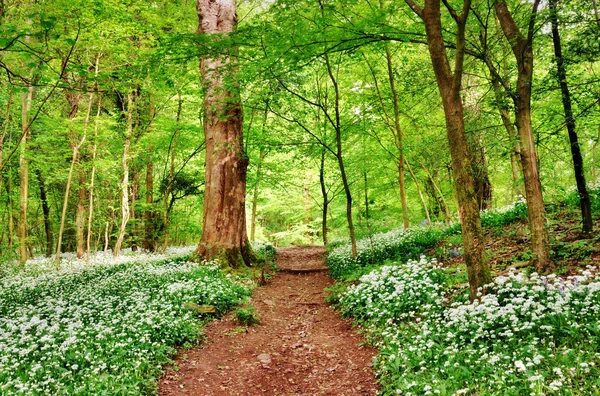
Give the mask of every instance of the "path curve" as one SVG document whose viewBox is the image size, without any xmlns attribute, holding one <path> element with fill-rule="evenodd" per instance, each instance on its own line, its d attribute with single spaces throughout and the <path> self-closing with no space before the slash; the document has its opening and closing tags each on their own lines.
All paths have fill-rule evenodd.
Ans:
<svg viewBox="0 0 600 396">
<path fill-rule="evenodd" d="M 255 289 L 251 303 L 256 309 L 261 323 L 247 328 L 238 325 L 231 314 L 222 319 L 209 323 L 205 331 L 205 339 L 200 346 L 180 353 L 174 367 L 169 367 L 159 383 L 159 396 L 182 395 L 222 396 L 227 395 L 288 395 L 325 396 L 375 395 L 378 388 L 371 367 L 372 358 L 376 352 L 373 348 L 362 346 L 364 339 L 353 329 L 349 321 L 340 319 L 338 314 L 324 303 L 324 288 L 332 286 L 333 280 L 324 272 L 314 272 L 324 268 L 324 249 L 320 247 L 282 248 L 277 251 L 278 266 L 289 271 L 277 274 L 266 286 Z M 303 273 L 303 269 L 313 271 Z"/>
</svg>

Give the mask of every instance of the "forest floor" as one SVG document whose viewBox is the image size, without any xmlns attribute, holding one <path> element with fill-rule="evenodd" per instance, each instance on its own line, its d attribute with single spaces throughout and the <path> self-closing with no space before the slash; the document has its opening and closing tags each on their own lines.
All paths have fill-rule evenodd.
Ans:
<svg viewBox="0 0 600 396">
<path fill-rule="evenodd" d="M 575 275 L 589 265 L 600 267 L 600 234 L 596 233 L 586 237 L 581 234 L 581 226 L 578 212 L 574 210 L 563 210 L 550 214 L 548 224 L 550 258 L 555 274 L 562 276 Z M 528 224 L 524 219 L 500 228 L 490 227 L 484 227 L 485 245 L 490 266 L 495 275 L 505 275 L 510 268 L 524 268 L 530 266 L 531 253 Z M 451 254 L 454 243 L 447 238 L 438 243 L 436 247 L 428 250 L 425 255 L 429 257 L 437 257 L 444 267 L 456 266 L 464 269 L 464 255 L 456 256 Z M 598 229 L 600 222 L 600 218 L 594 217 L 594 227 Z M 457 245 L 462 247 L 462 241 Z"/>
<path fill-rule="evenodd" d="M 372 369 L 371 361 L 377 350 L 363 345 L 364 340 L 351 325 L 351 321 L 340 319 L 338 314 L 325 304 L 326 288 L 332 285 L 333 281 L 325 271 L 323 247 L 295 247 L 277 249 L 277 263 L 280 270 L 265 286 L 255 289 L 250 304 L 254 306 L 260 323 L 249 327 L 241 325 L 233 313 L 207 325 L 202 344 L 195 348 L 181 351 L 174 364 L 169 367 L 159 383 L 159 395 L 338 395 L 374 395 L 378 389 Z"/>
</svg>

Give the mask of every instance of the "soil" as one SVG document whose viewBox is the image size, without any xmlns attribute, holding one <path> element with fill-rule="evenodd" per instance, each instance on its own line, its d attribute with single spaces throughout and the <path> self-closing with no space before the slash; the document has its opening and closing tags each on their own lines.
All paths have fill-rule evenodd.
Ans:
<svg viewBox="0 0 600 396">
<path fill-rule="evenodd" d="M 326 294 L 325 289 L 334 283 L 324 271 L 324 249 L 319 247 L 278 248 L 277 255 L 278 268 L 286 270 L 275 275 L 265 286 L 255 289 L 250 305 L 255 307 L 260 324 L 248 327 L 240 325 L 233 314 L 209 323 L 206 328 L 204 342 L 197 348 L 181 351 L 174 365 L 168 368 L 159 383 L 159 395 L 328 395 L 375 395 L 378 389 L 371 365 L 376 352 L 373 348 L 363 345 L 365 341 L 348 320 L 343 320 L 324 301 Z"/>
</svg>

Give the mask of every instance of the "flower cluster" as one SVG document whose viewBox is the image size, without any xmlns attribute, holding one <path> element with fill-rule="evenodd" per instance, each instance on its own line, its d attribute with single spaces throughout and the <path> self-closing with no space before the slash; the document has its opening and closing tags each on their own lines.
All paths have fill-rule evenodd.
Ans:
<svg viewBox="0 0 600 396">
<path fill-rule="evenodd" d="M 344 315 L 355 317 L 358 322 L 368 325 L 386 325 L 399 324 L 408 319 L 415 319 L 424 310 L 428 311 L 441 309 L 442 303 L 441 295 L 445 276 L 444 271 L 435 265 L 435 261 L 429 262 L 423 257 L 420 262 L 412 261 L 402 265 L 387 265 L 361 277 L 359 284 L 350 286 L 339 302 L 340 307 Z"/>
<path fill-rule="evenodd" d="M 512 272 L 507 277 L 498 277 L 488 289 L 489 293 L 473 303 L 444 304 L 444 291 L 436 277 L 416 276 L 414 285 L 403 284 L 400 288 L 404 293 L 398 293 L 392 298 L 389 290 L 379 285 L 409 282 L 410 275 L 392 275 L 393 280 L 382 279 L 379 272 L 362 278 L 367 286 L 358 285 L 350 289 L 342 299 L 347 314 L 356 315 L 361 322 L 368 324 L 380 353 L 376 362 L 384 394 L 456 395 L 461 394 L 496 395 L 589 394 L 597 393 L 600 361 L 600 283 L 593 269 L 590 268 L 579 275 L 564 279 L 554 276 L 544 277 L 534 273 L 529 276 Z M 417 264 L 410 263 L 406 273 L 436 271 L 423 261 Z M 367 303 L 375 315 L 366 315 L 363 308 Z M 406 307 L 404 315 L 399 315 L 396 306 Z M 401 274 L 403 270 L 397 269 L 395 274 Z"/>
<path fill-rule="evenodd" d="M 87 395 L 94 394 L 142 394 L 150 392 L 155 388 L 155 378 L 176 347 L 198 340 L 202 324 L 193 310 L 189 309 L 189 303 L 213 305 L 220 314 L 249 295 L 249 291 L 228 278 L 213 264 L 200 265 L 172 259 L 160 260 L 156 259 L 143 262 L 124 261 L 102 265 L 95 265 L 35 276 L 22 275 L 0 279 L 0 395 L 19 394 Z"/>
<path fill-rule="evenodd" d="M 330 274 L 337 278 L 342 277 L 354 271 L 358 268 L 367 266 L 372 263 L 379 263 L 389 259 L 405 261 L 412 259 L 418 259 L 426 249 L 435 245 L 444 235 L 445 231 L 439 227 L 416 227 L 406 231 L 398 229 L 385 233 L 375 234 L 357 241 L 357 258 L 352 257 L 351 247 L 348 243 L 332 249 L 327 256 L 327 262 Z"/>
</svg>

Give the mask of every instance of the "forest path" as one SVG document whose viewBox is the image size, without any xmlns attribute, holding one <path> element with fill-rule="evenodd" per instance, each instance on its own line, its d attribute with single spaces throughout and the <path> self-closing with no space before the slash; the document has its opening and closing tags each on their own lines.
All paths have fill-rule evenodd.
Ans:
<svg viewBox="0 0 600 396">
<path fill-rule="evenodd" d="M 311 395 L 334 395 L 338 396 L 363 395 L 374 395 L 378 389 L 371 367 L 371 361 L 376 352 L 373 348 L 360 346 L 363 340 L 351 326 L 350 322 L 342 319 L 324 302 L 325 294 L 324 288 L 332 286 L 333 280 L 324 272 L 324 249 L 320 247 L 278 248 L 277 255 L 278 268 L 283 268 L 267 285 L 254 290 L 251 303 L 256 309 L 260 324 L 246 328 L 239 325 L 231 314 L 208 324 L 205 330 L 205 339 L 199 347 L 181 352 L 176 362 L 176 371 L 171 366 L 159 382 L 159 395 Z"/>
</svg>

